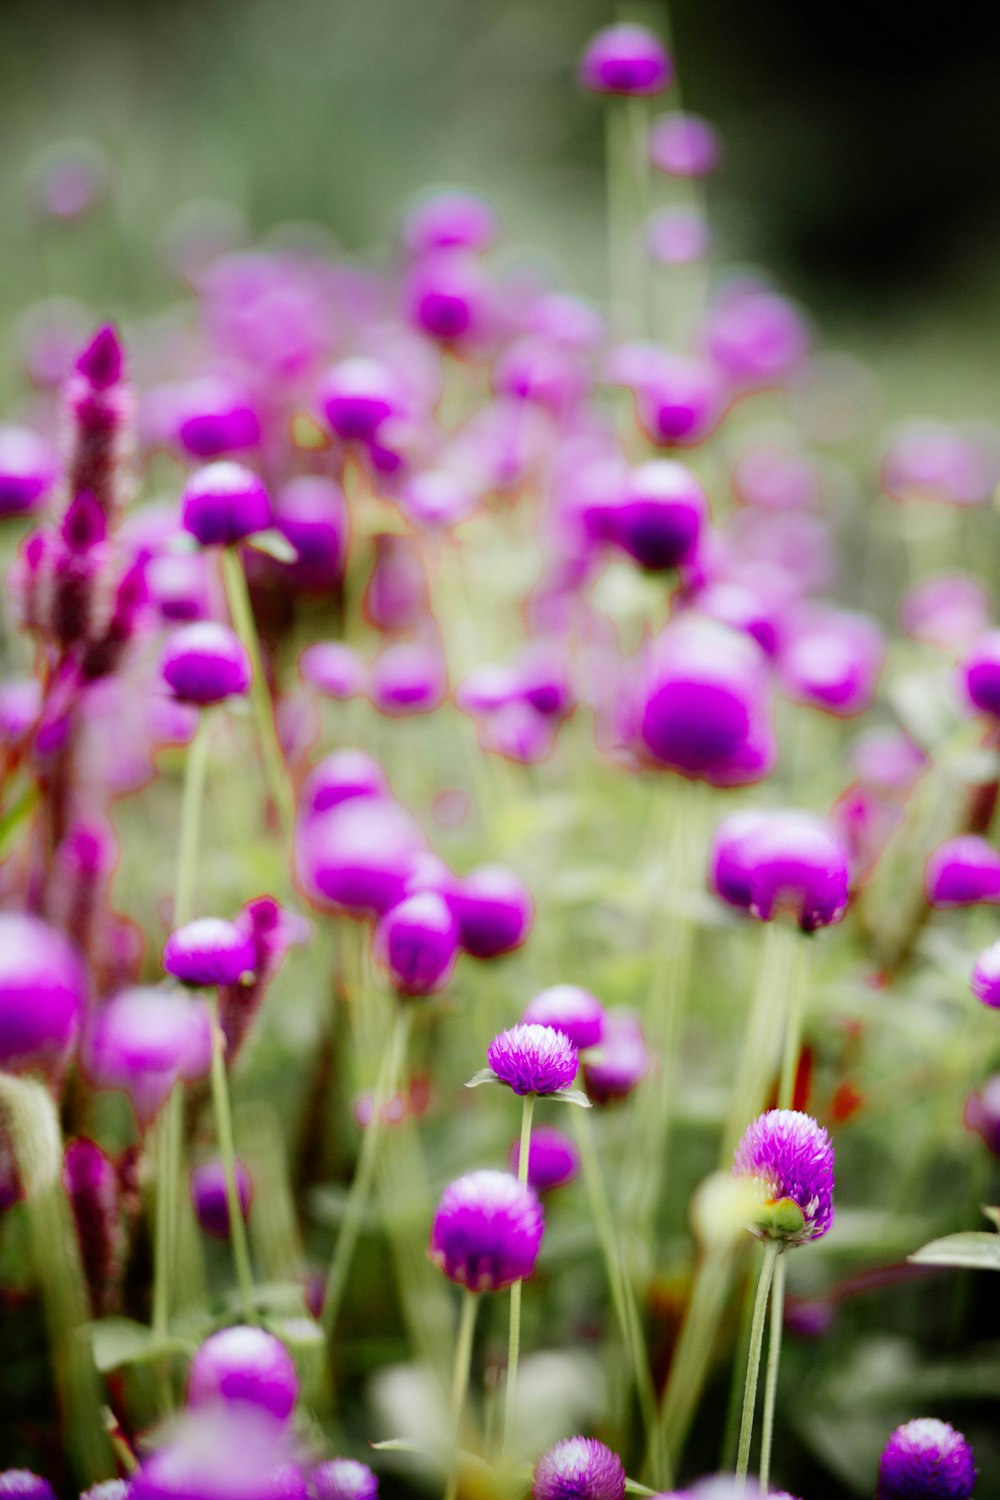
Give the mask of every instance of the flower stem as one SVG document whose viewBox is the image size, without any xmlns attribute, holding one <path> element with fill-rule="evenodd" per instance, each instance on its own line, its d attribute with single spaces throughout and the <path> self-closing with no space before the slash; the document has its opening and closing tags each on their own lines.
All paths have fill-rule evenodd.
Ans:
<svg viewBox="0 0 1000 1500">
<path fill-rule="evenodd" d="M 765 1242 L 754 1305 L 744 1391 L 736 1473 L 738 1493 L 744 1489 L 748 1471 L 765 1319 L 769 1293 L 776 1261 L 782 1245 L 776 1239 Z"/>
<path fill-rule="evenodd" d="M 721 1148 L 720 1167 L 725 1171 L 731 1167 L 734 1151 L 748 1122 L 758 1114 L 767 1096 L 781 1029 L 785 1026 L 790 977 L 798 958 L 789 950 L 795 937 L 783 922 L 775 921 L 764 925 L 761 941 L 760 963 L 738 1059 L 735 1085 Z"/>
<path fill-rule="evenodd" d="M 475 1325 L 480 1295 L 468 1289 L 464 1289 L 455 1349 L 450 1408 L 453 1448 L 457 1451 L 460 1433 L 462 1414 L 468 1389 Z M 454 1455 L 444 1494 L 444 1500 L 455 1500 L 458 1488 L 459 1468 L 456 1451 Z"/>
<path fill-rule="evenodd" d="M 510 1288 L 510 1310 L 508 1352 L 505 1393 L 504 1428 L 502 1451 L 507 1453 L 512 1435 L 520 1347 L 522 1282 L 517 1280 Z M 530 1093 L 523 1096 L 519 1150 L 518 1181 L 526 1185 L 528 1178 L 532 1121 L 536 1094 Z"/>
<path fill-rule="evenodd" d="M 247 1234 L 237 1184 L 235 1169 L 235 1152 L 231 1110 L 224 1054 L 224 1036 L 216 1010 L 213 1016 L 213 1035 L 211 1069 L 211 1088 L 218 1144 L 224 1170 L 231 1245 L 235 1272 L 246 1321 L 252 1323 L 256 1321 L 253 1280 Z"/>
<path fill-rule="evenodd" d="M 806 997 L 808 966 L 807 938 L 803 934 L 796 943 L 796 954 L 787 1011 L 783 1060 L 778 1095 L 778 1107 L 783 1109 L 792 1108 L 801 1047 Z"/>
<path fill-rule="evenodd" d="M 328 1273 L 321 1322 L 328 1341 L 332 1336 L 344 1293 L 354 1251 L 374 1182 L 385 1105 L 395 1091 L 405 1060 L 412 1017 L 412 1005 L 402 1002 L 396 1004 L 395 1015 L 374 1091 L 371 1118 L 365 1129 L 356 1169 Z"/>
<path fill-rule="evenodd" d="M 768 1357 L 765 1380 L 759 1472 L 759 1481 L 762 1494 L 766 1496 L 768 1491 L 776 1393 L 783 1327 L 786 1256 L 779 1253 L 773 1278 Z"/>
</svg>

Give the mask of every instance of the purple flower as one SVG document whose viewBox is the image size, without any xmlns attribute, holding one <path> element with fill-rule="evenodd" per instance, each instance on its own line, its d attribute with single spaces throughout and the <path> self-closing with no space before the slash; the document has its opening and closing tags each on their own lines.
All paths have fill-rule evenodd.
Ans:
<svg viewBox="0 0 1000 1500">
<path fill-rule="evenodd" d="M 290 1418 L 298 1396 L 299 1384 L 294 1362 L 281 1341 L 261 1328 L 240 1325 L 224 1329 L 206 1339 L 193 1358 L 188 1375 L 187 1400 L 192 1409 L 217 1403 L 247 1403 L 259 1408 L 280 1423 Z"/>
<path fill-rule="evenodd" d="M 547 1025 L 522 1023 L 497 1035 L 489 1045 L 487 1056 L 488 1063 L 501 1082 L 506 1084 L 518 1095 L 555 1093 L 571 1084 L 577 1073 L 578 1063 L 577 1049 L 564 1033 Z"/>
<path fill-rule="evenodd" d="M 599 1047 L 588 1050 L 582 1060 L 585 1086 L 589 1099 L 596 1104 L 604 1104 L 627 1096 L 647 1075 L 650 1065 L 641 1024 L 634 1012 L 620 1007 L 606 1011 L 603 1037 Z"/>
<path fill-rule="evenodd" d="M 624 1500 L 626 1476 L 621 1460 L 615 1453 L 599 1441 L 580 1436 L 566 1439 L 556 1444 L 539 1458 L 534 1468 L 531 1493 L 534 1500 Z"/>
<path fill-rule="evenodd" d="M 253 973 L 254 949 L 249 936 L 234 923 L 221 918 L 205 917 L 190 922 L 172 932 L 163 950 L 164 970 L 187 985 L 206 986 L 238 983 L 244 975 Z"/>
<path fill-rule="evenodd" d="M 580 64 L 579 81 L 584 88 L 598 93 L 632 95 L 654 95 L 663 91 L 673 79 L 673 64 L 664 46 L 654 32 L 640 25 L 623 23 L 607 27 L 596 33 L 589 43 Z"/>
<path fill-rule="evenodd" d="M 613 541 L 646 571 L 661 572 L 678 567 L 694 555 L 708 512 L 708 503 L 704 491 L 692 474 L 679 462 L 661 459 L 646 463 L 631 471 L 625 491 L 611 515 L 611 534 Z"/>
<path fill-rule="evenodd" d="M 317 815 L 300 818 L 296 834 L 296 861 L 300 879 L 307 895 L 314 901 L 357 914 L 381 914 L 400 902 L 416 856 L 426 847 L 423 833 L 413 817 L 397 803 L 385 797 L 355 797 Z"/>
<path fill-rule="evenodd" d="M 900 605 L 899 618 L 904 631 L 915 639 L 950 650 L 967 651 L 978 636 L 987 630 L 991 617 L 991 600 L 988 592 L 979 581 L 964 574 L 933 576 L 915 585 L 904 594 Z"/>
<path fill-rule="evenodd" d="M 398 994 L 414 997 L 425 996 L 438 992 L 448 984 L 453 973 L 459 951 L 458 928 L 449 906 L 440 894 L 428 890 L 409 895 L 383 915 L 377 926 L 374 939 L 375 951 L 388 970 L 390 981 Z"/>
<path fill-rule="evenodd" d="M 301 808 L 306 815 L 326 812 L 346 801 L 360 797 L 389 797 L 389 783 L 382 768 L 374 758 L 362 750 L 344 749 L 329 754 L 311 770 L 303 786 L 300 801 Z"/>
<path fill-rule="evenodd" d="M 604 1009 L 597 997 L 577 985 L 559 984 L 539 992 L 528 1004 L 522 1018 L 522 1022 L 552 1027 L 565 1034 L 579 1051 L 600 1044 L 604 1032 L 605 1016 Z"/>
<path fill-rule="evenodd" d="M 120 1089 L 128 1093 L 140 1125 L 147 1128 L 179 1079 L 189 1081 L 206 1075 L 211 1061 L 211 1024 L 203 1002 L 150 987 L 134 987 L 120 992 L 101 1006 L 92 1019 L 82 1045 L 82 1060 L 91 1081 L 100 1088 Z"/>
<path fill-rule="evenodd" d="M 66 385 L 65 398 L 72 430 L 67 476 L 67 490 L 72 500 L 87 495 L 109 523 L 117 518 L 124 504 L 124 460 L 130 443 L 133 411 L 131 394 L 123 379 L 123 352 L 115 330 L 109 325 L 99 329 L 80 355 Z"/>
<path fill-rule="evenodd" d="M 261 440 L 261 424 L 257 411 L 243 390 L 227 378 L 209 375 L 197 378 L 184 387 L 177 397 L 177 438 L 182 448 L 195 458 L 204 461 L 255 448 Z"/>
<path fill-rule="evenodd" d="M 260 562 L 269 564 L 278 578 L 288 581 L 294 589 L 322 594 L 336 587 L 343 577 L 349 542 L 349 516 L 343 490 L 335 481 L 325 476 L 308 474 L 291 478 L 276 493 L 274 505 L 274 524 L 296 551 L 296 561 L 287 563 L 261 557 Z"/>
<path fill-rule="evenodd" d="M 16 1500 L 55 1500 L 55 1494 L 50 1484 L 43 1478 L 25 1469 L 0 1471 L 0 1497 L 16 1497 Z"/>
<path fill-rule="evenodd" d="M 444 1191 L 433 1220 L 429 1246 L 430 1257 L 451 1280 L 475 1292 L 499 1291 L 532 1275 L 543 1236 L 543 1215 L 535 1192 L 508 1173 L 489 1170 L 473 1171 L 451 1183 Z"/>
<path fill-rule="evenodd" d="M 580 1168 L 579 1155 L 571 1139 L 554 1127 L 542 1125 L 533 1130 L 530 1141 L 527 1179 L 530 1186 L 540 1194 L 565 1186 L 577 1176 Z M 511 1146 L 508 1159 L 511 1172 L 517 1174 L 520 1162 L 520 1142 L 516 1139 Z"/>
<path fill-rule="evenodd" d="M 700 178 L 709 174 L 717 168 L 720 152 L 718 137 L 712 126 L 700 116 L 678 112 L 663 117 L 654 122 L 649 134 L 649 157 L 654 167 L 670 176 L 684 178 Z"/>
<path fill-rule="evenodd" d="M 402 411 L 401 393 L 395 376 L 381 362 L 368 358 L 352 358 L 332 367 L 322 384 L 319 401 L 331 429 L 342 441 L 371 442 L 379 428 L 389 417 L 397 415 Z"/>
<path fill-rule="evenodd" d="M 249 656 L 233 630 L 219 622 L 206 620 L 181 627 L 172 634 L 161 657 L 162 676 L 178 701 L 204 706 L 216 704 L 234 696 L 245 696 L 250 688 L 252 672 Z"/>
<path fill-rule="evenodd" d="M 1000 1008 L 1000 940 L 981 953 L 976 961 L 972 972 L 971 983 L 972 992 L 983 1004 L 993 1008 Z"/>
<path fill-rule="evenodd" d="M 804 933 L 838 922 L 845 913 L 849 892 L 848 853 L 833 826 L 805 812 L 761 812 L 736 813 L 718 828 L 710 858 L 709 879 L 713 889 L 729 904 L 747 910 L 761 921 L 769 921 L 787 911 Z"/>
<path fill-rule="evenodd" d="M 733 384 L 740 388 L 759 388 L 783 385 L 797 373 L 809 351 L 810 337 L 804 320 L 794 305 L 762 283 L 743 277 L 720 290 L 710 306 L 706 328 L 707 352 L 718 367 Z"/>
<path fill-rule="evenodd" d="M 894 433 L 883 457 L 881 476 L 882 487 L 889 496 L 904 503 L 915 499 L 959 506 L 982 505 L 993 495 L 1000 480 L 1000 449 L 994 429 L 961 428 L 938 422 L 908 423 Z"/>
<path fill-rule="evenodd" d="M 371 676 L 371 698 L 375 707 L 384 714 L 395 717 L 433 712 L 443 701 L 447 688 L 445 665 L 441 651 L 436 645 L 415 641 L 394 643 L 382 651 L 373 662 Z"/>
<path fill-rule="evenodd" d="M 253 977 L 248 983 L 246 976 L 233 985 L 220 985 L 217 996 L 219 1019 L 225 1039 L 225 1055 L 227 1066 L 232 1066 L 258 1012 L 271 982 L 290 947 L 305 942 L 310 927 L 303 917 L 283 908 L 271 897 L 263 896 L 248 902 L 237 916 L 235 924 L 250 942 L 253 956 L 249 967 Z"/>
<path fill-rule="evenodd" d="M 501 866 L 482 866 L 457 882 L 453 898 L 453 910 L 459 925 L 461 946 L 470 956 L 486 959 L 498 957 L 519 947 L 526 939 L 533 923 L 534 911 L 530 894 L 516 875 Z"/>
<path fill-rule="evenodd" d="M 795 1110 L 777 1109 L 761 1115 L 747 1127 L 734 1158 L 734 1176 L 752 1178 L 760 1187 L 764 1199 L 753 1230 L 760 1238 L 778 1238 L 789 1244 L 801 1244 L 825 1235 L 833 1222 L 834 1152 L 826 1131 L 810 1116 Z"/>
<path fill-rule="evenodd" d="M 1000 854 L 983 838 L 973 835 L 963 835 L 947 841 L 932 852 L 926 863 L 924 883 L 925 895 L 930 905 L 939 910 L 985 903 L 1000 903 Z"/>
<path fill-rule="evenodd" d="M 0 519 L 23 514 L 39 507 L 51 490 L 57 477 L 58 468 L 54 453 L 42 437 L 28 427 L 5 425 L 0 427 Z"/>
<path fill-rule="evenodd" d="M 303 651 L 299 664 L 302 679 L 323 694 L 336 700 L 349 700 L 363 695 L 367 689 L 368 677 L 367 669 L 355 651 L 341 642 L 316 642 Z"/>
<path fill-rule="evenodd" d="M 412 326 L 444 346 L 459 349 L 481 337 L 489 325 L 492 309 L 492 288 L 481 260 L 475 255 L 460 248 L 437 250 L 414 264 L 405 280 L 403 291 L 406 317 Z"/>
<path fill-rule="evenodd" d="M 866 710 L 872 702 L 885 657 L 885 640 L 880 626 L 867 615 L 823 607 L 810 607 L 793 614 L 787 623 L 787 637 L 778 655 L 778 670 L 784 687 L 793 698 L 840 717 L 852 717 Z"/>
<path fill-rule="evenodd" d="M 967 1128 L 977 1133 L 995 1157 L 1000 1158 L 1000 1074 L 996 1074 L 988 1080 L 982 1089 L 969 1095 L 966 1101 L 964 1112 L 964 1122 Z"/>
<path fill-rule="evenodd" d="M 639 377 L 635 382 L 638 415 L 641 426 L 651 441 L 659 447 L 666 448 L 697 446 L 716 429 L 725 414 L 729 400 L 727 389 L 717 370 L 707 361 L 697 356 L 665 353 L 656 348 L 643 364 Z"/>
<path fill-rule="evenodd" d="M 193 1170 L 190 1177 L 190 1197 L 200 1226 L 210 1237 L 223 1241 L 229 1240 L 231 1229 L 225 1167 L 220 1158 L 202 1164 Z M 234 1160 L 234 1174 L 238 1199 L 244 1222 L 248 1219 L 253 1199 L 252 1179 L 243 1162 Z"/>
<path fill-rule="evenodd" d="M 741 504 L 769 510 L 815 511 L 820 507 L 823 493 L 822 475 L 816 461 L 793 448 L 772 442 L 754 441 L 741 451 L 734 463 L 731 476 L 732 486 Z"/>
<path fill-rule="evenodd" d="M 445 248 L 461 248 L 481 252 L 487 250 L 496 238 L 498 230 L 496 215 L 488 202 L 477 194 L 461 191 L 444 190 L 436 192 L 422 199 L 407 214 L 403 227 L 403 237 L 407 249 L 413 256 L 420 256 L 432 251 Z"/>
<path fill-rule="evenodd" d="M 335 1458 L 318 1465 L 312 1472 L 309 1482 L 309 1493 L 312 1500 L 377 1500 L 379 1487 L 377 1477 L 369 1467 L 360 1461 L 349 1458 Z"/>
<path fill-rule="evenodd" d="M 75 1044 L 86 1002 L 86 978 L 80 958 L 61 933 L 34 917 L 13 913 L 0 914 L 0 1070 L 12 1072 L 37 1072 L 54 1079 L 62 1070 Z"/>
<path fill-rule="evenodd" d="M 220 460 L 198 470 L 189 479 L 182 495 L 182 522 L 185 529 L 194 536 L 201 546 L 231 545 L 270 527 L 273 521 L 271 502 L 261 479 L 250 470 L 229 460 Z"/>
<path fill-rule="evenodd" d="M 967 1500 L 972 1494 L 977 1474 L 973 1453 L 963 1436 L 948 1423 L 931 1418 L 918 1418 L 904 1424 L 893 1432 L 880 1458 L 877 1500 Z"/>
<path fill-rule="evenodd" d="M 996 718 L 1000 718 L 1000 630 L 990 630 L 978 638 L 962 664 L 961 672 L 966 693 L 972 704 L 979 710 Z"/>
<path fill-rule="evenodd" d="M 705 258 L 711 246 L 711 233 L 707 220 L 694 210 L 670 209 L 657 212 L 648 222 L 646 237 L 647 251 L 654 262 L 668 266 L 693 264 Z"/>
<path fill-rule="evenodd" d="M 295 1445 L 287 1420 L 276 1420 L 266 1409 L 245 1400 L 222 1401 L 185 1413 L 168 1428 L 164 1443 L 144 1461 L 131 1482 L 131 1500 L 305 1500 L 305 1482 L 298 1467 L 289 1460 Z"/>
</svg>

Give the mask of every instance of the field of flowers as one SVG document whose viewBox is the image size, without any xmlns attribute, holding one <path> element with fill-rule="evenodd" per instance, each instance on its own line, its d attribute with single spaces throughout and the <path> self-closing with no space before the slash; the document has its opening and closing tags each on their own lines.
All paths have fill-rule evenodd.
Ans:
<svg viewBox="0 0 1000 1500">
<path fill-rule="evenodd" d="M 878 422 L 878 382 L 765 273 L 720 264 L 704 193 L 726 147 L 711 122 L 682 108 L 675 57 L 655 29 L 622 22 L 580 39 L 577 83 L 606 130 L 607 295 L 599 303 L 505 253 L 505 225 L 486 195 L 442 188 L 400 207 L 391 264 L 348 257 L 310 225 L 252 244 L 222 205 L 204 203 L 174 221 L 165 251 L 174 301 L 118 324 L 56 297 L 22 308 L 0 446 L 0 1497 L 46 1500 L 359 1500 L 432 1494 L 448 1500 L 834 1500 L 982 1500 L 999 1489 L 1000 1053 L 1000 847 L 1000 629 L 993 620 L 1000 430 L 976 421 Z M 39 224 L 73 224 L 106 210 L 111 168 L 96 148 L 72 144 L 35 164 L 32 212 Z"/>
</svg>

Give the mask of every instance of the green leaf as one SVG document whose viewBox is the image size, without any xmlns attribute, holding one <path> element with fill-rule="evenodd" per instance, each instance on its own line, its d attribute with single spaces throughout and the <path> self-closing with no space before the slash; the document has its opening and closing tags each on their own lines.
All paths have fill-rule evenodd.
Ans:
<svg viewBox="0 0 1000 1500">
<path fill-rule="evenodd" d="M 478 1071 L 471 1079 L 466 1082 L 465 1087 L 470 1088 L 474 1088 L 486 1083 L 499 1083 L 500 1079 L 491 1068 L 487 1067 Z"/>
<path fill-rule="evenodd" d="M 555 1101 L 564 1102 L 588 1109 L 593 1106 L 586 1094 L 579 1090 L 569 1089 L 564 1089 L 542 1097 Z"/>
<path fill-rule="evenodd" d="M 182 1339 L 157 1335 L 147 1326 L 126 1318 L 106 1318 L 87 1324 L 82 1332 L 90 1339 L 95 1366 L 103 1374 L 128 1366 L 175 1354 L 193 1355 L 195 1348 Z"/>
<path fill-rule="evenodd" d="M 246 545 L 263 554 L 283 563 L 293 563 L 298 561 L 299 555 L 297 550 L 283 533 L 272 528 L 255 534 L 246 539 Z"/>
<path fill-rule="evenodd" d="M 1000 1271 L 1000 1236 L 990 1232 L 973 1231 L 951 1235 L 931 1242 L 907 1258 L 911 1263 Z"/>
<path fill-rule="evenodd" d="M 994 1226 L 1000 1232 L 1000 1207 L 982 1205 L 981 1210 L 984 1215 Z"/>
<path fill-rule="evenodd" d="M 635 1480 L 627 1478 L 625 1482 L 625 1493 L 632 1494 L 646 1497 L 653 1496 L 657 1493 Z"/>
</svg>

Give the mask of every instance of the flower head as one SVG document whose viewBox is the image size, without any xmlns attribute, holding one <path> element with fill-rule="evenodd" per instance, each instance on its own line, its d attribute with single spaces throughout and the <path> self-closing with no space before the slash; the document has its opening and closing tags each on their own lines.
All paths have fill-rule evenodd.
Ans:
<svg viewBox="0 0 1000 1500">
<path fill-rule="evenodd" d="M 559 984 L 541 991 L 529 1002 L 522 1019 L 526 1023 L 548 1026 L 564 1033 L 579 1051 L 599 1044 L 604 1033 L 605 1015 L 603 1007 L 597 997 L 579 986 L 568 984 Z"/>
<path fill-rule="evenodd" d="M 472 871 L 458 883 L 454 893 L 453 910 L 459 925 L 461 946 L 469 954 L 478 958 L 494 958 L 514 950 L 524 942 L 531 930 L 534 914 L 531 896 L 517 876 L 501 866 L 482 866 Z"/>
<path fill-rule="evenodd" d="M 452 1281 L 473 1291 L 499 1291 L 533 1274 L 543 1234 L 543 1215 L 535 1192 L 508 1173 L 480 1169 L 458 1179 L 445 1188 L 433 1221 L 429 1246 L 430 1257 Z"/>
<path fill-rule="evenodd" d="M 490 1044 L 487 1053 L 488 1063 L 499 1079 L 519 1095 L 536 1094 L 552 1094 L 570 1085 L 576 1076 L 578 1065 L 577 1049 L 566 1034 L 547 1025 L 522 1023 L 497 1035 Z"/>
<path fill-rule="evenodd" d="M 921 1418 L 905 1423 L 893 1432 L 880 1458 L 877 1500 L 966 1500 L 972 1493 L 977 1473 L 972 1450 L 962 1435 L 946 1422 L 930 1418 Z"/>
<path fill-rule="evenodd" d="M 577 1176 L 580 1166 L 579 1155 L 572 1140 L 555 1127 L 541 1125 L 531 1133 L 527 1179 L 529 1184 L 537 1193 L 544 1193 L 566 1185 Z M 518 1173 L 520 1161 L 520 1140 L 512 1142 L 508 1160 L 511 1172 Z"/>
<path fill-rule="evenodd" d="M 375 950 L 384 963 L 397 993 L 415 997 L 433 994 L 446 986 L 454 970 L 459 950 L 457 926 L 447 903 L 438 892 L 427 890 L 407 896 L 381 918 L 375 933 Z"/>
<path fill-rule="evenodd" d="M 584 88 L 597 93 L 646 96 L 658 94 L 667 87 L 673 76 L 673 63 L 663 44 L 653 31 L 638 24 L 623 23 L 607 27 L 596 33 L 588 45 L 580 64 L 579 79 Z"/>
<path fill-rule="evenodd" d="M 238 983 L 244 975 L 252 973 L 255 957 L 253 944 L 248 934 L 236 924 L 221 918 L 206 917 L 194 920 L 173 931 L 168 939 L 163 952 L 163 963 L 165 971 L 187 984 L 201 986 Z"/>
<path fill-rule="evenodd" d="M 271 526 L 273 517 L 270 499 L 261 479 L 250 470 L 229 460 L 219 460 L 195 472 L 187 482 L 182 499 L 182 525 L 203 546 L 230 545 Z"/>
<path fill-rule="evenodd" d="M 0 1497 L 10 1497 L 15 1500 L 55 1500 L 54 1492 L 50 1484 L 43 1478 L 25 1469 L 0 1471 Z"/>
<path fill-rule="evenodd" d="M 768 1111 L 748 1126 L 735 1153 L 733 1174 L 752 1178 L 760 1185 L 763 1202 L 752 1229 L 760 1238 L 778 1238 L 789 1244 L 800 1244 L 823 1236 L 833 1221 L 834 1152 L 826 1131 L 811 1117 L 799 1111 L 782 1109 Z"/>
<path fill-rule="evenodd" d="M 190 1197 L 200 1226 L 212 1238 L 225 1241 L 229 1239 L 231 1229 L 225 1166 L 220 1158 L 203 1163 L 194 1169 L 190 1178 Z M 240 1209 L 244 1222 L 248 1218 L 253 1198 L 252 1180 L 245 1164 L 237 1159 L 234 1163 L 234 1176 Z"/>
<path fill-rule="evenodd" d="M 175 631 L 169 640 L 161 661 L 162 676 L 178 701 L 204 706 L 219 703 L 230 697 L 246 695 L 250 688 L 252 669 L 247 652 L 233 630 L 218 622 L 205 620 L 186 625 Z"/>
<path fill-rule="evenodd" d="M 793 811 L 743 811 L 723 820 L 716 833 L 710 858 L 709 881 L 716 893 L 729 904 L 747 910 L 761 921 L 769 921 L 787 910 L 805 932 L 838 922 L 846 911 L 849 889 L 847 851 L 832 825 L 808 813 Z"/>
<path fill-rule="evenodd" d="M 624 1500 L 626 1480 L 625 1471 L 619 1456 L 599 1441 L 583 1437 L 573 1437 L 555 1444 L 536 1463 L 532 1480 L 532 1500 Z"/>
<path fill-rule="evenodd" d="M 379 1487 L 377 1477 L 369 1467 L 360 1461 L 349 1458 L 335 1458 L 317 1466 L 310 1475 L 309 1492 L 312 1500 L 377 1500 Z"/>
<path fill-rule="evenodd" d="M 39 1072 L 51 1076 L 59 1072 L 72 1050 L 80 1025 L 86 997 L 86 978 L 80 958 L 62 934 L 36 918 L 16 913 L 0 914 L 0 1070 L 14 1072 Z"/>
<path fill-rule="evenodd" d="M 974 835 L 962 835 L 945 842 L 932 852 L 926 863 L 924 884 L 926 897 L 930 905 L 938 910 L 986 903 L 1000 903 L 1000 853 L 984 838 Z"/>
<path fill-rule="evenodd" d="M 649 1072 L 650 1061 L 640 1020 L 633 1012 L 623 1008 L 615 1008 L 606 1012 L 604 1034 L 598 1048 L 588 1050 L 582 1062 L 587 1093 L 593 1104 L 603 1104 L 627 1096 Z"/>
<path fill-rule="evenodd" d="M 195 1355 L 189 1370 L 187 1396 L 189 1407 L 199 1407 L 220 1403 L 245 1403 L 260 1408 L 276 1421 L 283 1422 L 290 1417 L 298 1395 L 299 1383 L 293 1360 L 280 1340 L 260 1328 L 241 1325 L 224 1329 L 207 1338 Z"/>
</svg>

